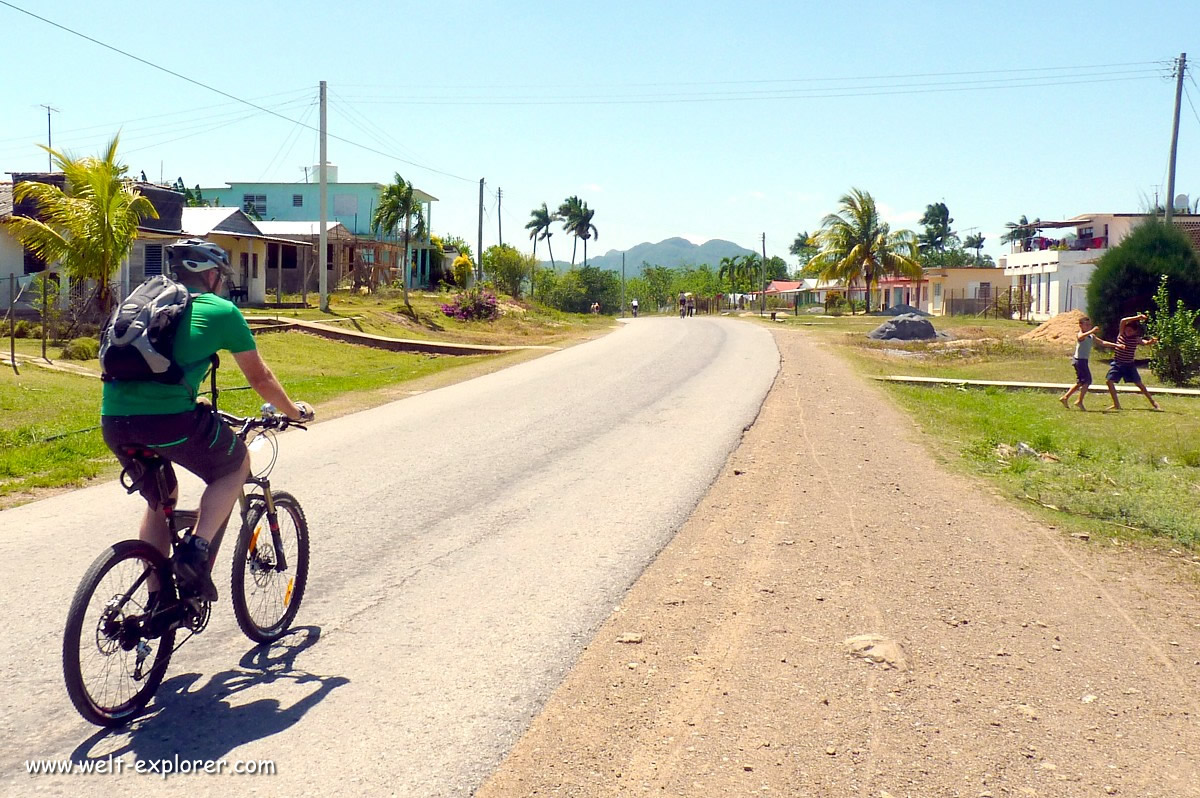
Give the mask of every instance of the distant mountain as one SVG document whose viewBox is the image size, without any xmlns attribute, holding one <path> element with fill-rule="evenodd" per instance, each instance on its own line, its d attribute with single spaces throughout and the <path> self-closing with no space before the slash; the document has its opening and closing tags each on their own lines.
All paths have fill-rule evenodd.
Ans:
<svg viewBox="0 0 1200 798">
<path fill-rule="evenodd" d="M 657 243 L 641 243 L 625 251 L 626 274 L 632 276 L 640 273 L 643 262 L 670 268 L 707 264 L 716 269 L 722 258 L 754 254 L 751 250 L 725 240 L 712 239 L 699 246 L 683 238 L 674 237 Z M 602 255 L 589 254 L 589 265 L 620 272 L 622 251 L 610 250 Z M 569 238 L 562 241 L 555 240 L 556 263 L 561 270 L 570 266 L 570 242 Z M 578 249 L 576 265 L 582 265 L 583 249 L 581 243 Z M 563 245 L 567 247 L 564 258 L 559 256 Z M 549 260 L 540 264 L 545 267 L 551 266 Z"/>
</svg>

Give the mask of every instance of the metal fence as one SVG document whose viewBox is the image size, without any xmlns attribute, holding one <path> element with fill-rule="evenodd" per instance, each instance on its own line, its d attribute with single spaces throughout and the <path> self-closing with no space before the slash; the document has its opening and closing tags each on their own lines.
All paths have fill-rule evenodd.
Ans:
<svg viewBox="0 0 1200 798">
<path fill-rule="evenodd" d="M 949 316 L 973 316 L 981 318 L 1005 318 L 1028 320 L 1033 309 L 1033 296 L 1028 292 L 1023 292 L 1019 288 L 1011 286 L 1004 290 L 981 294 L 977 291 L 965 289 L 948 291 L 943 294 L 940 308 L 934 303 L 934 313 Z"/>
</svg>

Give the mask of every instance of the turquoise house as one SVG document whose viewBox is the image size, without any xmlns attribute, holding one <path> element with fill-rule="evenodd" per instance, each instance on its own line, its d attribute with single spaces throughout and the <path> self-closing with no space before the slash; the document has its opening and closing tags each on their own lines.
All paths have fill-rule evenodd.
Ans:
<svg viewBox="0 0 1200 798">
<path fill-rule="evenodd" d="M 264 221 L 319 222 L 320 188 L 316 178 L 318 167 L 310 169 L 310 182 L 230 182 L 222 187 L 201 187 L 202 197 L 209 205 L 238 207 L 250 215 Z M 375 239 L 370 223 L 385 185 L 379 183 L 339 183 L 336 165 L 328 164 L 327 216 L 330 223 L 337 222 L 354 237 L 365 241 Z M 429 285 L 429 240 L 413 238 L 410 243 L 411 285 Z M 437 198 L 414 187 L 414 193 L 422 204 L 427 230 L 431 229 L 431 208 Z M 359 248 L 365 253 L 370 248 Z"/>
</svg>

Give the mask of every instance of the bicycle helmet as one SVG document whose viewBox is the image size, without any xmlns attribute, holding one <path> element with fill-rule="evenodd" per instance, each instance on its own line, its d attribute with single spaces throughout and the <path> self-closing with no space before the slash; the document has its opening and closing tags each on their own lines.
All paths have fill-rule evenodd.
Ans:
<svg viewBox="0 0 1200 798">
<path fill-rule="evenodd" d="M 227 282 L 232 280 L 233 272 L 228 255 L 224 249 L 217 245 L 200 239 L 185 239 L 164 247 L 170 269 L 177 274 L 185 271 L 197 274 L 214 269 L 219 269 Z"/>
</svg>

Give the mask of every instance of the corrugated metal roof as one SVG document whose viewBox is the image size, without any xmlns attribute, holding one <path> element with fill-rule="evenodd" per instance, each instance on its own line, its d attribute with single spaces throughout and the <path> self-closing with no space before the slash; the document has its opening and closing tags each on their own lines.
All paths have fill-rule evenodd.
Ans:
<svg viewBox="0 0 1200 798">
<path fill-rule="evenodd" d="M 182 212 L 181 228 L 183 232 L 189 235 L 206 236 L 241 209 L 234 207 L 183 207 Z"/>
<path fill-rule="evenodd" d="M 13 212 L 13 184 L 9 182 L 0 182 L 0 219 L 11 216 Z"/>
</svg>

